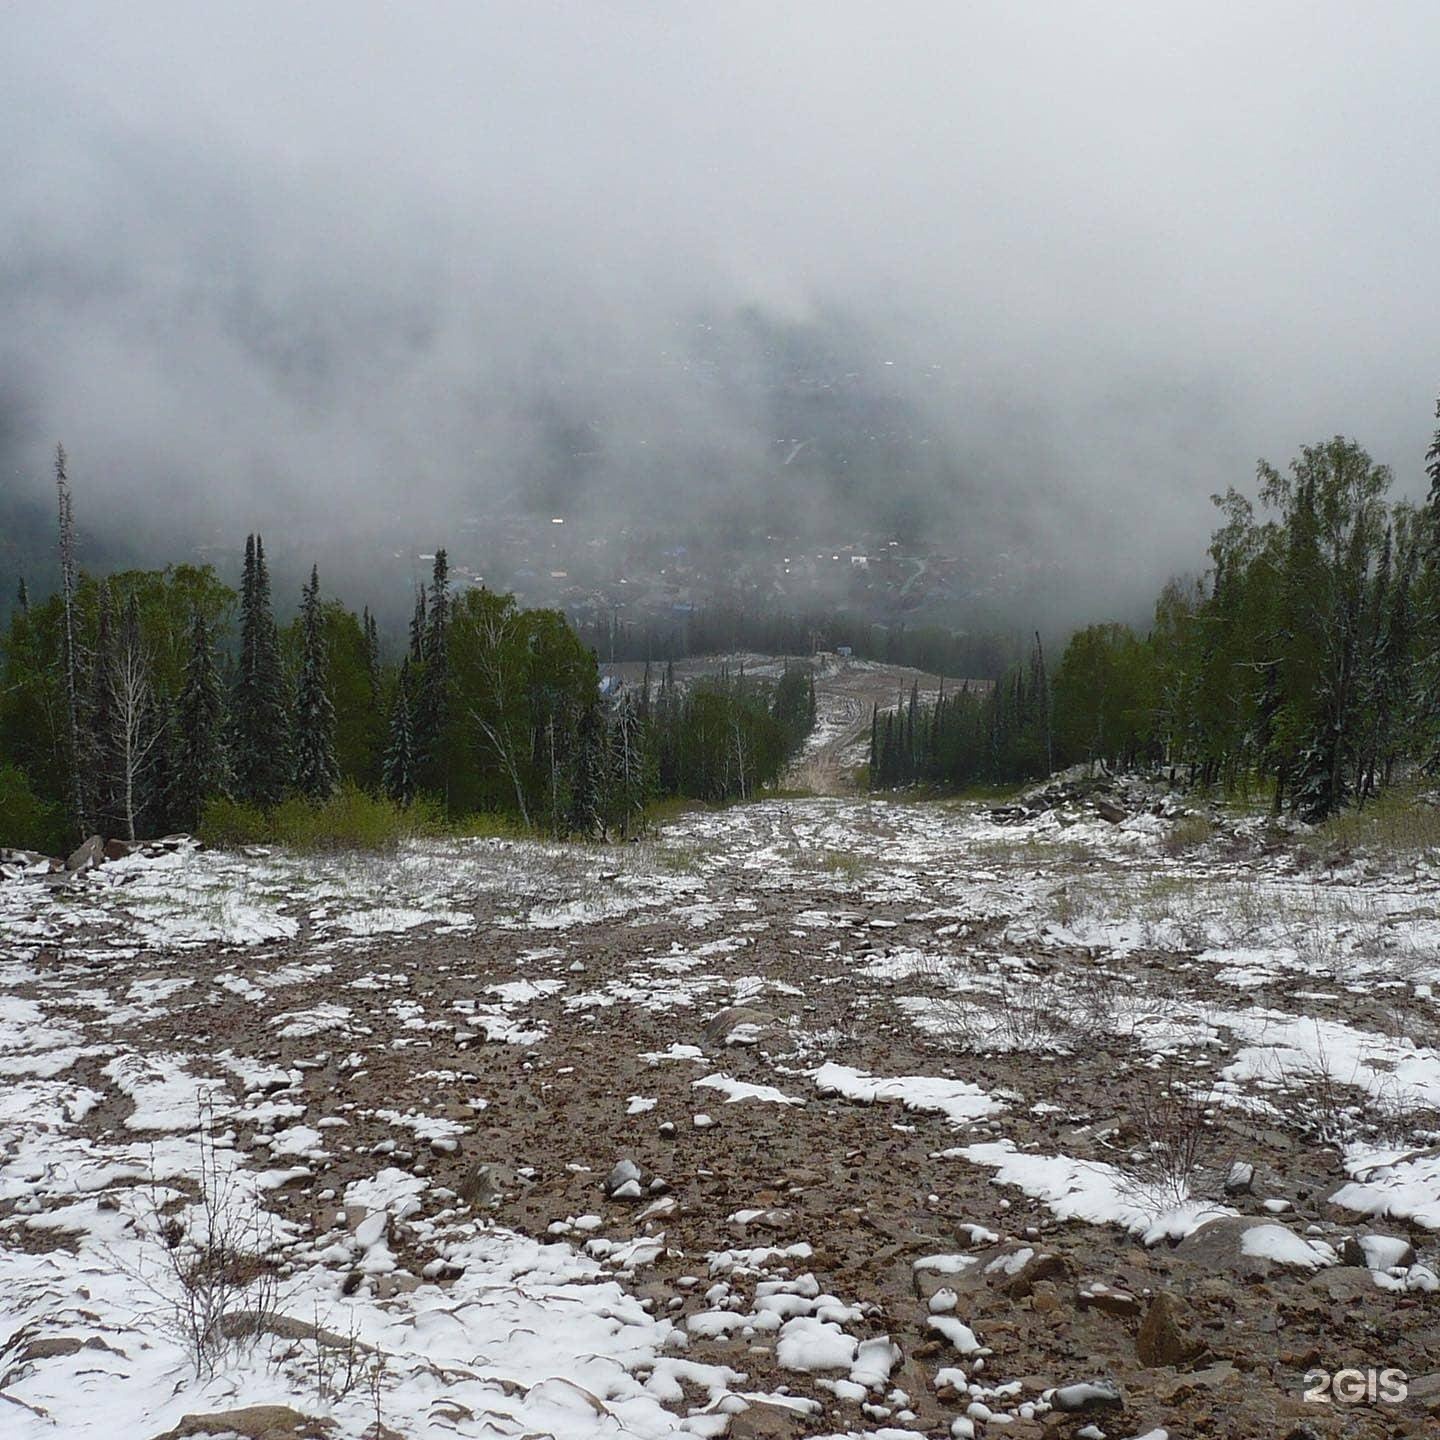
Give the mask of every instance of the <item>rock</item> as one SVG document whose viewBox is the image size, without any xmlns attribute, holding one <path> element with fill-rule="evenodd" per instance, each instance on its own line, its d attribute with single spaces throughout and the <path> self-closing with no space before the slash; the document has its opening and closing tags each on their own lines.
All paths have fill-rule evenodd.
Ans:
<svg viewBox="0 0 1440 1440">
<path fill-rule="evenodd" d="M 1136 1350 L 1141 1363 L 1147 1367 L 1175 1367 L 1193 1359 L 1205 1347 L 1189 1333 L 1185 1323 L 1185 1310 L 1181 1302 L 1169 1291 L 1159 1291 L 1152 1298 L 1136 1338 Z"/>
<path fill-rule="evenodd" d="M 1231 1165 L 1224 1182 L 1224 1189 L 1227 1194 L 1234 1195 L 1251 1193 L 1254 1177 L 1254 1166 L 1248 1162 L 1236 1161 Z"/>
<path fill-rule="evenodd" d="M 1124 1401 L 1120 1387 L 1112 1380 L 1102 1379 L 1098 1381 L 1075 1383 L 1046 1392 L 1045 1396 L 1054 1409 L 1066 1413 L 1084 1413 L 1101 1409 L 1123 1407 Z"/>
<path fill-rule="evenodd" d="M 1407 1383 L 1407 1403 L 1425 1413 L 1434 1416 L 1440 1416 L 1440 1371 L 1410 1378 Z"/>
<path fill-rule="evenodd" d="M 514 1172 L 506 1167 L 490 1163 L 477 1163 L 468 1172 L 457 1188 L 457 1196 L 466 1203 L 477 1208 L 493 1204 L 499 1199 L 503 1190 L 514 1187 L 517 1178 Z"/>
<path fill-rule="evenodd" d="M 98 835 L 93 835 L 68 856 L 66 863 L 67 872 L 77 873 L 93 868 L 104 862 L 105 856 L 105 841 Z"/>
<path fill-rule="evenodd" d="M 632 1201 L 642 1199 L 646 1193 L 642 1186 L 642 1171 L 636 1163 L 629 1159 L 621 1159 L 614 1166 L 604 1182 L 603 1187 L 608 1197 L 613 1200 Z"/>
<path fill-rule="evenodd" d="M 751 1401 L 745 1410 L 731 1416 L 729 1426 L 726 1432 L 727 1440 L 797 1440 L 811 1430 L 807 1410 L 765 1401 Z"/>
<path fill-rule="evenodd" d="M 0 847 L 0 866 L 26 868 L 31 868 L 43 864 L 50 868 L 56 868 L 59 862 L 38 852 L 10 847 Z"/>
<path fill-rule="evenodd" d="M 1265 1279 L 1280 1269 L 1312 1270 L 1335 1263 L 1335 1252 L 1322 1242 L 1307 1240 L 1273 1219 L 1248 1216 L 1221 1216 L 1207 1222 L 1180 1242 L 1174 1253 L 1187 1261 L 1239 1274 L 1249 1279 Z M 1251 1231 L 1263 1232 L 1251 1237 Z"/>
<path fill-rule="evenodd" d="M 740 1027 L 752 1027 L 745 1034 L 747 1040 L 752 1041 L 757 1038 L 759 1029 L 777 1024 L 779 1019 L 772 1013 L 752 1006 L 738 1005 L 725 1008 L 706 1021 L 704 1032 L 707 1042 L 713 1045 L 725 1043 L 733 1031 Z"/>
<path fill-rule="evenodd" d="M 1054 1284 L 1046 1279 L 1035 1283 L 1030 1296 L 1031 1307 L 1033 1311 L 1043 1314 L 1053 1314 L 1061 1308 L 1061 1301 Z"/>
<path fill-rule="evenodd" d="M 1014 1298 L 1024 1298 L 1031 1294 L 1037 1282 L 1042 1280 L 1059 1281 L 1068 1278 L 1069 1268 L 1063 1257 L 1050 1252 L 1040 1251 L 1028 1246 L 1021 1246 L 1004 1251 L 985 1265 L 984 1274 L 995 1289 Z"/>
<path fill-rule="evenodd" d="M 1386 1271 L 1394 1269 L 1407 1269 L 1416 1263 L 1417 1256 L 1414 1247 L 1405 1239 L 1375 1234 L 1360 1235 L 1354 1243 L 1360 1259 L 1352 1261 L 1347 1258 L 1347 1248 L 1352 1242 L 1348 1240 L 1341 1250 L 1342 1261 L 1360 1264 L 1373 1271 Z"/>
<path fill-rule="evenodd" d="M 137 847 L 132 843 L 116 838 L 112 838 L 104 841 L 103 853 L 106 860 L 112 861 L 125 858 L 134 853 Z"/>
<path fill-rule="evenodd" d="M 322 1440 L 334 1430 L 333 1422 L 304 1414 L 284 1405 L 259 1405 L 230 1411 L 185 1415 L 173 1429 L 156 1436 L 153 1440 L 185 1440 L 189 1437 L 206 1436 L 242 1437 L 246 1440 Z"/>
<path fill-rule="evenodd" d="M 1355 1266 L 1345 1265 L 1318 1272 L 1311 1284 L 1335 1304 L 1347 1304 L 1373 1297 L 1376 1290 L 1375 1281 L 1370 1271 L 1362 1265 Z"/>
<path fill-rule="evenodd" d="M 1092 1309 L 1123 1318 L 1138 1316 L 1141 1310 L 1141 1302 L 1130 1292 L 1110 1286 L 1100 1281 L 1083 1282 L 1078 1292 L 1078 1306 L 1082 1311 Z"/>
<path fill-rule="evenodd" d="M 1129 817 L 1127 812 L 1120 806 L 1101 796 L 1096 796 L 1093 801 L 1095 811 L 1102 819 L 1112 824 L 1119 824 Z"/>
<path fill-rule="evenodd" d="M 390 1217 L 387 1211 L 371 1211 L 355 1228 L 354 1233 L 356 1244 L 367 1250 L 384 1240 L 389 1232 Z"/>
</svg>

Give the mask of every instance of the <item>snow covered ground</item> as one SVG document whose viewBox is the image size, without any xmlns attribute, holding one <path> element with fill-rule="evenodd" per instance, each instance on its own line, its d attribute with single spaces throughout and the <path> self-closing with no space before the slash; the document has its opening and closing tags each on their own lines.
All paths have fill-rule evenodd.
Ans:
<svg viewBox="0 0 1440 1440">
<path fill-rule="evenodd" d="M 126 858 L 61 885 L 34 874 L 0 886 L 0 1423 L 6 1436 L 159 1436 L 188 1415 L 275 1404 L 334 1423 L 333 1435 L 720 1435 L 733 1423 L 754 1435 L 1038 1434 L 1057 1408 L 1110 1435 L 1182 1434 L 1203 1413 L 1216 1434 L 1257 1435 L 1303 1407 L 1305 1366 L 1356 1357 L 1412 1375 L 1419 1423 L 1440 1329 L 1440 865 L 1434 856 L 1363 856 L 1325 867 L 1242 822 L 1181 853 L 1167 817 L 1143 811 L 1114 826 L 1079 808 L 1003 825 L 976 808 L 824 797 L 689 814 L 648 843 L 602 849 L 495 840 L 418 843 L 393 856 L 313 858 L 259 849 Z M 1157 1305 L 1185 1338 L 1156 1359 Z M 1374 1407 L 1350 1418 L 1382 1435 L 1397 1415 Z"/>
</svg>

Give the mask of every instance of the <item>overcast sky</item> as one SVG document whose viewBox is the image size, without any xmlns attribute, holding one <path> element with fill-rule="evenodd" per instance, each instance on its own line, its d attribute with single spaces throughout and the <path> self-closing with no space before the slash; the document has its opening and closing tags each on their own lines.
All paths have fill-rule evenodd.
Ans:
<svg viewBox="0 0 1440 1440">
<path fill-rule="evenodd" d="M 744 385 L 697 386 L 689 368 L 696 325 L 752 306 L 786 324 L 840 314 L 862 340 L 856 352 L 960 456 L 969 486 L 1089 517 L 1077 532 L 1102 548 L 1110 526 L 1144 581 L 1202 549 L 1211 490 L 1249 482 L 1258 455 L 1284 462 L 1303 441 L 1352 433 L 1417 493 L 1440 366 L 1439 5 L 1414 3 L 870 3 L 377 3 L 45 2 L 0 9 L 0 483 L 43 485 L 49 448 L 64 437 L 81 484 L 121 513 L 175 523 L 375 523 L 394 510 L 508 493 L 531 472 L 538 397 L 593 425 L 610 448 L 591 480 L 606 500 L 624 493 L 634 443 L 704 458 L 664 479 L 680 506 L 703 507 L 726 473 L 759 473 L 776 438 Z"/>
</svg>

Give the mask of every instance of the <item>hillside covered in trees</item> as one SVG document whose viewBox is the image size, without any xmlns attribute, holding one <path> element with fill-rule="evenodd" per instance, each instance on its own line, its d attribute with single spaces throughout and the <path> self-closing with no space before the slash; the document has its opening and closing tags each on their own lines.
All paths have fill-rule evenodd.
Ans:
<svg viewBox="0 0 1440 1440">
<path fill-rule="evenodd" d="M 263 539 L 248 537 L 239 595 L 204 565 L 93 576 L 79 570 L 64 451 L 55 465 L 60 519 L 60 590 L 34 605 L 21 584 L 0 667 L 0 842 L 55 851 L 92 832 L 129 839 L 211 824 L 232 833 L 262 832 L 265 814 L 284 804 L 318 804 L 341 792 L 367 793 L 447 822 L 494 812 L 557 835 L 628 835 L 652 798 L 681 795 L 719 803 L 773 785 L 814 722 L 813 682 L 799 667 L 773 682 L 723 674 L 680 691 L 668 673 L 634 688 L 601 688 L 596 658 L 558 611 L 520 609 L 511 597 L 476 587 L 454 592 L 443 548 L 436 553 L 430 585 L 418 593 L 405 654 L 384 656 L 373 615 L 324 596 L 313 569 L 294 620 L 276 623 Z"/>
<path fill-rule="evenodd" d="M 921 783 L 949 787 L 1025 781 L 1081 760 L 1166 769 L 1190 783 L 1244 793 L 1267 789 L 1274 807 L 1313 821 L 1375 794 L 1403 772 L 1440 765 L 1440 435 L 1426 456 L 1432 487 L 1424 505 L 1390 501 L 1391 471 L 1343 436 L 1305 447 L 1285 472 L 1260 462 L 1258 504 L 1233 489 L 1215 498 L 1223 520 L 1212 539 L 1205 578 L 1170 581 L 1159 597 L 1148 635 L 1116 623 L 1090 625 L 1072 636 L 1052 674 L 1039 647 L 991 689 L 956 688 L 927 705 L 916 694 L 873 721 L 869 781 L 877 789 Z"/>
</svg>

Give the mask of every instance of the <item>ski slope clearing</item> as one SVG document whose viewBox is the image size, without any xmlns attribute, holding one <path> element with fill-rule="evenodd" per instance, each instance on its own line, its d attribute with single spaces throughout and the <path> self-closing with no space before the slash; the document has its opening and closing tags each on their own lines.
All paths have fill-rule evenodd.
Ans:
<svg viewBox="0 0 1440 1440">
<path fill-rule="evenodd" d="M 1110 823 L 1078 806 L 1006 820 L 974 807 L 827 797 L 691 813 L 643 843 L 603 849 L 496 840 L 416 843 L 391 856 L 317 858 L 264 850 L 133 856 L 58 884 L 35 872 L 0 884 L 0 1431 L 19 1437 L 196 1434 L 184 1417 L 266 1411 L 273 1436 L 798 1436 L 1286 1435 L 1302 1423 L 1359 1436 L 1429 1433 L 1440 1392 L 1440 868 L 1433 856 L 1354 856 L 1327 868 L 1247 819 L 1182 848 L 1164 805 Z M 1331 1412 L 1303 1401 L 1307 1368 L 1356 1360 L 1409 1375 L 1407 1401 Z"/>
</svg>

